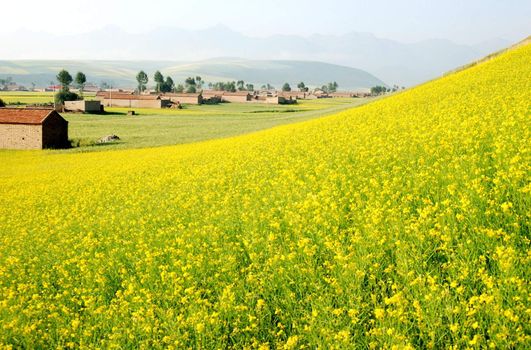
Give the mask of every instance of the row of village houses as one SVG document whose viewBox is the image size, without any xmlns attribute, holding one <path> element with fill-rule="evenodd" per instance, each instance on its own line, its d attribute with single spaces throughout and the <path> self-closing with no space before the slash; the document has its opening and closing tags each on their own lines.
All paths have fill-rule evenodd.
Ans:
<svg viewBox="0 0 531 350">
<path fill-rule="evenodd" d="M 97 93 L 93 101 L 88 100 L 76 101 L 67 101 L 64 106 L 64 110 L 69 111 L 97 112 L 101 111 L 106 107 L 145 108 L 166 108 L 179 107 L 183 104 L 190 104 L 194 105 L 205 104 L 213 104 L 225 102 L 240 103 L 290 104 L 297 103 L 297 99 L 314 99 L 328 97 L 359 97 L 366 96 L 359 93 L 349 92 L 343 93 L 319 94 L 304 92 L 280 92 L 276 93 L 266 92 L 265 93 L 240 91 L 234 92 L 223 91 L 205 90 L 200 93 L 177 93 L 155 94 L 143 94 L 139 95 L 132 92 L 119 91 L 101 91 Z"/>
<path fill-rule="evenodd" d="M 95 99 L 101 102 L 102 106 L 111 107 L 146 108 L 167 108 L 187 104 L 199 105 L 204 103 L 211 104 L 226 102 L 241 103 L 289 104 L 296 103 L 298 99 L 313 99 L 329 97 L 365 97 L 367 94 L 352 92 L 320 93 L 298 92 L 253 92 L 241 91 L 233 92 L 225 91 L 205 90 L 200 93 L 177 93 L 155 94 L 145 94 L 139 95 L 132 92 L 114 91 L 101 91 L 97 93 Z"/>
</svg>

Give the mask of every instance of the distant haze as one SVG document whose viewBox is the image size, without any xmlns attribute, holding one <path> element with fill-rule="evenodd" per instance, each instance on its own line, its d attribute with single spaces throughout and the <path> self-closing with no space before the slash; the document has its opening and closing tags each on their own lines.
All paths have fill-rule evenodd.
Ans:
<svg viewBox="0 0 531 350">
<path fill-rule="evenodd" d="M 439 76 L 446 71 L 467 63 L 523 39 L 531 33 L 531 1 L 456 0 L 438 1 L 417 0 L 403 1 L 382 0 L 375 2 L 344 0 L 262 1 L 219 0 L 185 1 L 156 0 L 148 2 L 132 0 L 76 2 L 59 0 L 45 2 L 28 0 L 24 2 L 23 12 L 19 3 L 11 1 L 2 4 L 2 29 L 0 33 L 0 60 L 12 62 L 0 66 L 0 77 L 24 73 L 15 60 L 88 60 L 165 61 L 154 67 L 160 69 L 168 67 L 167 62 L 191 64 L 201 60 L 235 58 L 247 60 L 279 60 L 317 61 L 350 67 L 366 71 L 390 85 L 396 84 L 410 86 Z M 116 71 L 111 71 L 108 78 L 116 77 Z M 187 74 L 186 70 L 179 69 L 182 74 Z"/>
<path fill-rule="evenodd" d="M 165 0 L 98 0 L 82 1 L 60 0 L 45 1 L 39 0 L 26 0 L 22 2 L 12 1 L 3 1 L 0 10 L 2 14 L 2 32 L 15 32 L 22 29 L 44 33 L 67 34 L 84 33 L 112 25 L 131 33 L 143 33 L 159 27 L 168 27 L 198 30 L 222 24 L 248 36 L 265 36 L 280 34 L 308 36 L 312 34 L 339 35 L 351 32 L 363 32 L 372 33 L 379 37 L 406 42 L 411 42 L 429 39 L 448 39 L 460 44 L 475 44 L 496 38 L 516 41 L 529 34 L 531 27 L 531 1 L 527 0 L 406 0 L 402 1 L 390 0 L 367 1 L 363 0 L 272 0 L 260 1 L 238 0 L 203 0 L 199 1 Z"/>
<path fill-rule="evenodd" d="M 56 61 L 41 65 L 47 71 L 35 71 L 30 62 L 17 63 L 17 61 L 29 57 L 34 60 L 48 58 L 58 54 L 65 60 L 85 60 L 90 59 L 135 61 L 150 60 L 150 65 L 134 64 L 135 69 L 160 69 L 164 75 L 172 73 L 166 69 L 180 63 L 179 73 L 184 74 L 202 74 L 220 78 L 243 79 L 244 75 L 241 64 L 234 66 L 227 57 L 251 60 L 288 60 L 325 62 L 363 70 L 377 77 L 389 85 L 411 86 L 436 77 L 449 70 L 472 61 L 511 44 L 511 42 L 503 39 L 493 40 L 476 45 L 460 45 L 447 40 L 435 39 L 412 43 L 406 43 L 380 38 L 370 34 L 353 32 L 345 35 L 314 35 L 307 37 L 300 36 L 274 35 L 262 38 L 246 36 L 223 26 L 219 25 L 205 30 L 186 30 L 170 28 L 159 28 L 144 34 L 130 34 L 114 26 L 88 33 L 64 36 L 45 34 L 21 33 L 0 38 L 0 60 L 10 57 L 16 60 L 0 62 L 0 77 L 30 74 L 49 74 L 67 66 L 77 69 L 71 62 Z M 98 72 L 98 80 L 122 78 L 125 71 L 130 75 L 129 79 L 134 80 L 134 76 L 129 69 L 133 66 L 124 63 L 122 68 L 115 62 L 110 70 L 93 62 L 91 66 Z M 209 59 L 232 65 L 228 67 L 217 65 L 218 73 L 212 71 L 212 65 L 193 66 L 196 62 Z M 330 74 L 329 80 L 338 79 L 335 74 Z M 252 83 L 265 83 L 273 81 L 248 81 Z M 38 78 L 27 75 L 25 81 Z M 313 71 L 314 75 L 325 73 Z M 261 76 L 253 72 L 252 77 Z M 309 74 L 302 74 L 300 80 Z M 255 63 L 254 68 L 262 69 Z M 232 74 L 222 74 L 224 70 Z M 350 85 L 343 88 L 358 87 Z M 275 75 L 278 80 L 283 76 Z M 354 80 L 345 77 L 349 82 Z"/>
</svg>

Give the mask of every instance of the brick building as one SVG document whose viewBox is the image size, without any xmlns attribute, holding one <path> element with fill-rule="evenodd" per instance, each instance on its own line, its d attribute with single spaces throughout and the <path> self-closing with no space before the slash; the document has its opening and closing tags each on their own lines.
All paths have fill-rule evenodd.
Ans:
<svg viewBox="0 0 531 350">
<path fill-rule="evenodd" d="M 15 149 L 32 149 L 55 148 L 62 148 L 68 146 L 68 122 L 58 113 L 54 110 L 48 109 L 8 108 L 0 108 L 0 148 Z"/>
<path fill-rule="evenodd" d="M 202 104 L 203 100 L 203 96 L 201 94 L 197 93 L 167 93 L 162 95 L 163 98 L 167 98 L 168 99 L 174 103 L 186 104 L 190 104 L 197 105 Z"/>
<path fill-rule="evenodd" d="M 104 106 L 111 107 L 143 108 L 163 108 L 170 107 L 172 103 L 169 99 L 163 98 L 159 95 L 143 95 L 129 94 L 121 92 L 97 92 L 95 99 L 100 101 Z"/>
</svg>

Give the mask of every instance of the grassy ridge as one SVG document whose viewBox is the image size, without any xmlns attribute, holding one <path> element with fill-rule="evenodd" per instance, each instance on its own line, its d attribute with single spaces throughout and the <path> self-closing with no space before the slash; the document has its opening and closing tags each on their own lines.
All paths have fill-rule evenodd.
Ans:
<svg viewBox="0 0 531 350">
<path fill-rule="evenodd" d="M 435 82 L 334 116 L 229 139 L 173 147 L 78 154 L 23 152 L 0 152 L 0 310 L 0 342 L 18 347 L 127 348 L 366 348 L 529 347 L 529 179 L 530 45 Z"/>
</svg>

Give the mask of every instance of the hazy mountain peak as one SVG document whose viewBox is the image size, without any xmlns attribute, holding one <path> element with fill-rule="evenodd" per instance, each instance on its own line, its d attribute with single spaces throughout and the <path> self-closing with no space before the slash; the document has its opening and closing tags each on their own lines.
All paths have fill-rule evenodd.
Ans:
<svg viewBox="0 0 531 350">
<path fill-rule="evenodd" d="M 195 61 L 209 59 L 216 57 L 240 57 L 245 59 L 260 60 L 282 59 L 286 60 L 327 62 L 360 69 L 370 72 L 389 84 L 409 85 L 416 84 L 435 77 L 446 71 L 480 58 L 489 53 L 507 46 L 507 42 L 502 39 L 493 39 L 477 45 L 461 45 L 445 39 L 430 39 L 414 43 L 405 43 L 378 37 L 370 33 L 358 32 L 354 31 L 343 35 L 328 35 L 314 34 L 306 37 L 294 35 L 275 35 L 257 38 L 243 35 L 222 24 L 218 24 L 212 27 L 200 30 L 188 30 L 171 27 L 160 27 L 142 34 L 128 33 L 115 26 L 107 26 L 91 32 L 66 36 L 51 36 L 47 34 L 25 31 L 16 35 L 0 33 L 0 57 L 7 59 L 73 59 L 77 60 L 96 59 L 102 60 Z"/>
</svg>

